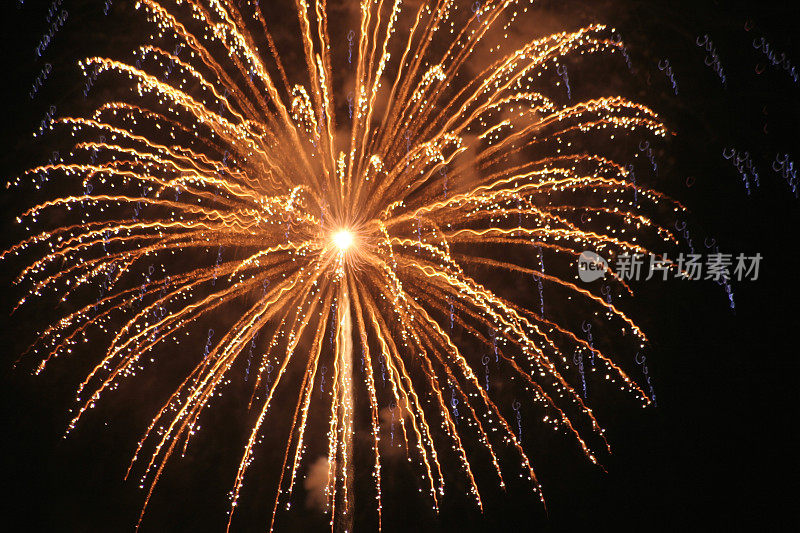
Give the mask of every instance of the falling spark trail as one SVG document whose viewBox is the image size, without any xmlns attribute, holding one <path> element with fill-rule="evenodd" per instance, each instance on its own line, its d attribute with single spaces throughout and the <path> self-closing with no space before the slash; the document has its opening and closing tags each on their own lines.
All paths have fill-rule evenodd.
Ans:
<svg viewBox="0 0 800 533">
<path fill-rule="evenodd" d="M 336 508 L 335 519 L 335 527 L 337 531 L 348 532 L 353 531 L 354 485 L 353 447 L 354 443 L 353 416 L 354 404 L 353 382 L 354 378 L 351 306 L 347 288 L 342 283 L 337 308 L 337 323 L 336 360 L 339 367 L 340 380 L 338 387 L 340 391 L 341 401 L 339 408 L 339 424 L 341 428 L 341 435 L 337 440 L 341 443 L 337 461 L 338 475 L 342 480 L 340 502 Z M 336 496 L 335 492 L 333 496 L 334 501 Z"/>
</svg>

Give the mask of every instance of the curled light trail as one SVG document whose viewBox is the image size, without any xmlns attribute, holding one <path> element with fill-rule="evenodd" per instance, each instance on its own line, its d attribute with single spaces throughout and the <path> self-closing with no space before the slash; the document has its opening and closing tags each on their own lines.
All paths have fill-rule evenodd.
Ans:
<svg viewBox="0 0 800 533">
<path fill-rule="evenodd" d="M 631 135 L 664 136 L 665 129 L 651 109 L 615 95 L 568 103 L 557 84 L 564 60 L 624 50 L 612 30 L 596 25 L 515 45 L 505 36 L 531 5 L 521 1 L 486 1 L 473 11 L 463 2 L 362 1 L 347 63 L 325 1 L 296 0 L 297 42 L 305 70 L 299 74 L 288 69 L 269 18 L 257 1 L 205 0 L 139 0 L 136 6 L 155 27 L 154 37 L 127 60 L 91 56 L 79 63 L 87 76 L 114 76 L 122 96 L 100 103 L 90 115 L 56 118 L 50 126 L 70 131 L 77 143 L 64 159 L 32 169 L 13 183 L 32 178 L 38 188 L 55 179 L 73 182 L 76 192 L 32 206 L 19 217 L 32 236 L 2 254 L 38 253 L 15 281 L 29 288 L 19 303 L 49 292 L 77 307 L 45 329 L 30 350 L 41 357 L 37 372 L 98 334 L 109 336 L 103 355 L 78 389 L 71 429 L 102 396 L 159 359 L 157 355 L 212 322 L 205 349 L 146 428 L 132 459 L 147 490 L 142 516 L 169 457 L 185 452 L 209 403 L 247 369 L 252 420 L 231 490 L 231 521 L 258 447 L 276 443 L 266 420 L 288 419 L 289 428 L 272 516 L 289 501 L 304 465 L 311 417 L 327 418 L 328 502 L 332 526 L 349 529 L 352 523 L 356 396 L 365 399 L 378 521 L 380 525 L 384 420 L 381 415 L 391 405 L 400 440 L 435 510 L 445 492 L 444 456 L 456 457 L 477 507 L 484 505 L 466 442 L 473 439 L 505 488 L 501 455 L 516 454 L 515 466 L 541 496 L 531 460 L 521 443 L 510 406 L 499 405 L 481 368 L 481 357 L 465 349 L 464 339 L 493 353 L 525 392 L 524 402 L 545 409 L 544 423 L 571 435 L 591 462 L 598 462 L 589 437 L 606 447 L 602 428 L 577 389 L 583 377 L 572 363 L 576 348 L 591 357 L 606 380 L 650 403 L 640 387 L 607 355 L 566 327 L 487 286 L 491 276 L 524 275 L 572 297 L 554 304 L 605 312 L 608 319 L 642 343 L 646 337 L 630 318 L 601 295 L 543 268 L 542 252 L 552 261 L 574 262 L 583 249 L 594 249 L 608 257 L 624 252 L 648 253 L 644 236 L 674 242 L 672 234 L 643 214 L 666 199 L 632 182 L 624 165 L 577 146 L 602 144 Z M 39 232 L 30 228 L 63 212 L 65 222 Z M 288 389 L 294 402 L 276 413 L 276 397 Z M 228 326 L 218 319 L 232 308 L 238 311 Z M 100 298 L 86 297 L 99 283 L 103 288 Z"/>
</svg>

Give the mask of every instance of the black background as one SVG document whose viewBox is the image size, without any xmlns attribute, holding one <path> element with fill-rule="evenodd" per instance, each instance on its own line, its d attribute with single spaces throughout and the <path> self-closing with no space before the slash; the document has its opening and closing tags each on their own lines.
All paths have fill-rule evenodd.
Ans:
<svg viewBox="0 0 800 533">
<path fill-rule="evenodd" d="M 800 65 L 797 5 L 793 2 L 630 1 L 580 2 L 538 1 L 536 9 L 568 30 L 594 20 L 615 25 L 626 38 L 636 72 L 627 78 L 636 98 L 660 112 L 674 135 L 659 147 L 660 175 L 649 184 L 672 195 L 692 210 L 689 225 L 696 244 L 714 238 L 726 252 L 764 256 L 759 281 L 734 283 L 735 311 L 730 310 L 723 289 L 711 283 L 640 283 L 631 309 L 652 342 L 647 358 L 658 397 L 658 407 L 641 411 L 625 396 L 606 397 L 597 409 L 615 453 L 603 460 L 607 473 L 591 466 L 571 447 L 551 438 L 531 452 L 547 499 L 547 513 L 527 491 L 488 492 L 482 516 L 457 489 L 446 498 L 438 520 L 427 508 L 400 464 L 388 465 L 384 530 L 540 530 L 547 531 L 636 530 L 798 530 L 797 381 L 800 322 L 797 312 L 800 210 L 786 183 L 770 167 L 777 152 L 800 162 L 798 87 L 785 72 L 769 66 L 759 75 L 754 68 L 766 63 L 751 41 L 762 36 Z M 127 427 L 127 403 L 116 404 L 63 440 L 68 402 L 83 368 L 59 364 L 39 378 L 12 366 L 33 331 L 48 321 L 46 309 L 30 312 L 24 321 L 8 315 L 14 291 L 4 291 L 1 360 L 4 520 L 28 531 L 132 531 L 144 496 L 134 481 L 121 481 L 140 427 Z M 27 94 L 43 65 L 33 51 L 44 29 L 48 3 L 29 0 L 19 9 L 9 0 L 2 6 L 2 127 L 0 163 L 4 180 L 47 156 L 48 150 L 29 136 L 49 106 L 81 99 L 82 82 L 73 74 L 75 59 L 92 53 L 92 47 L 140 31 L 122 19 L 102 16 L 103 2 L 64 1 L 71 15 L 46 54 L 55 67 L 54 79 L 32 101 Z M 212 436 L 168 474 L 156 494 L 143 524 L 143 531 L 217 531 L 223 528 L 233 465 Z M 734 168 L 720 154 L 728 145 L 749 150 L 761 173 L 761 187 L 748 198 Z M 24 194 L 3 189 L 0 198 L 4 247 L 22 236 L 12 219 L 31 202 Z M 727 74 L 727 90 L 706 65 L 694 39 L 707 33 L 714 39 Z M 279 521 L 279 530 L 324 529 L 325 520 L 309 511 Z M 673 96 L 657 61 L 669 57 L 681 90 Z M 264 520 L 238 520 L 237 530 L 264 530 Z M 10 283 L 17 265 L 1 264 L 3 284 Z M 256 496 L 271 508 L 272 487 L 265 487 Z M 112 15 L 127 12 L 130 2 L 116 1 Z M 581 84 L 579 71 L 570 72 L 575 84 Z"/>
</svg>

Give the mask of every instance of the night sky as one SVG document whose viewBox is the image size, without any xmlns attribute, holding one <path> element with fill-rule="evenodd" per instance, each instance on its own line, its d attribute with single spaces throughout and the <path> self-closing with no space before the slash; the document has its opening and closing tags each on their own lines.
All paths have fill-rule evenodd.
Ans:
<svg viewBox="0 0 800 533">
<path fill-rule="evenodd" d="M 642 410 L 632 398 L 619 392 L 598 392 L 591 404 L 607 431 L 613 454 L 600 457 L 606 472 L 590 464 L 570 441 L 529 423 L 527 445 L 547 500 L 547 511 L 522 484 L 500 493 L 486 464 L 475 466 L 485 492 L 485 512 L 481 515 L 454 480 L 437 519 L 421 496 L 404 460 L 389 459 L 384 471 L 384 531 L 402 531 L 619 531 L 736 530 L 798 530 L 797 387 L 800 323 L 798 308 L 800 201 L 772 165 L 778 153 L 800 163 L 800 85 L 752 46 L 761 36 L 800 71 L 799 9 L 797 2 L 745 2 L 613 0 L 541 0 L 534 11 L 549 31 L 571 30 L 595 21 L 615 26 L 628 44 L 634 73 L 618 60 L 614 72 L 574 69 L 569 74 L 575 89 L 613 87 L 658 111 L 672 134 L 657 147 L 658 176 L 649 171 L 640 158 L 633 159 L 644 184 L 671 195 L 689 208 L 688 227 L 698 248 L 716 242 L 727 253 L 764 256 L 758 281 L 733 282 L 734 311 L 723 289 L 713 282 L 640 282 L 625 307 L 651 339 L 646 360 L 657 396 L 657 407 Z M 16 522 L 18 531 L 132 531 L 144 496 L 136 480 L 122 480 L 135 445 L 156 405 L 147 392 L 151 376 L 104 398 L 99 408 L 68 439 L 62 439 L 75 386 L 85 375 L 89 359 L 55 365 L 39 377 L 30 376 L 31 363 L 12 366 L 53 310 L 35 304 L 21 314 L 8 315 L 20 291 L 10 283 L 22 264 L 0 262 L 3 289 L 0 299 L 0 364 L 5 522 Z M 47 158 L 52 147 L 31 137 L 50 105 L 72 112 L 85 106 L 75 60 L 102 51 L 124 50 L 141 31 L 139 19 L 130 17 L 132 1 L 114 0 L 109 17 L 103 15 L 103 0 L 62 0 L 70 15 L 41 60 L 35 54 L 50 2 L 6 0 L 2 8 L 3 125 L 0 131 L 0 183 Z M 231 435 L 245 420 L 227 415 L 236 397 L 219 401 L 203 421 L 208 433 L 192 445 L 185 459 L 174 461 L 155 492 L 141 531 L 224 531 L 230 489 L 242 446 Z M 273 502 L 274 476 L 268 468 L 275 458 L 266 453 L 248 482 L 253 509 L 239 509 L 235 531 L 263 531 Z M 0 246 L 4 249 L 24 236 L 13 219 L 40 196 L 2 187 L 0 194 Z M 324 531 L 328 520 L 296 498 L 296 509 L 278 519 L 278 531 Z M 728 146 L 749 151 L 759 172 L 761 186 L 748 195 L 735 167 L 721 155 Z M 726 76 L 726 88 L 704 60 L 706 52 L 695 43 L 706 34 L 714 41 Z M 368 501 L 356 509 L 357 529 L 374 530 L 374 514 Z M 29 93 L 46 60 L 53 65 L 53 72 L 32 99 Z M 658 63 L 668 58 L 679 89 L 677 97 Z M 643 383 L 641 368 L 627 361 L 632 376 Z"/>
</svg>

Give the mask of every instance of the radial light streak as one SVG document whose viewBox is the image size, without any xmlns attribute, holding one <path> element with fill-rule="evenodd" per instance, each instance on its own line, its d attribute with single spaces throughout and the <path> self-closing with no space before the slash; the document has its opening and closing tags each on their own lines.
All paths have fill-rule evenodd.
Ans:
<svg viewBox="0 0 800 533">
<path fill-rule="evenodd" d="M 347 31 L 333 31 L 325 0 L 295 1 L 304 72 L 288 70 L 269 17 L 254 0 L 139 0 L 137 7 L 156 28 L 151 43 L 136 49 L 132 61 L 92 56 L 79 63 L 88 76 L 115 76 L 122 96 L 100 104 L 90 116 L 55 118 L 49 128 L 64 128 L 79 140 L 65 159 L 35 168 L 13 182 L 70 179 L 77 191 L 30 208 L 18 219 L 26 228 L 58 211 L 68 213 L 68 222 L 40 231 L 2 255 L 39 254 L 15 281 L 31 286 L 19 304 L 48 291 L 78 307 L 43 331 L 31 350 L 42 358 L 37 373 L 94 335 L 109 335 L 106 352 L 79 388 L 70 430 L 106 391 L 158 361 L 157 355 L 211 321 L 206 348 L 143 433 L 128 473 L 140 462 L 147 494 L 141 516 L 170 457 L 185 452 L 206 406 L 248 368 L 252 422 L 231 493 L 231 521 L 249 468 L 270 432 L 267 419 L 287 419 L 274 405 L 281 391 L 293 390 L 289 432 L 272 517 L 291 496 L 304 464 L 310 418 L 327 412 L 328 502 L 332 527 L 352 529 L 356 396 L 368 403 L 374 489 L 379 524 L 381 510 L 383 409 L 398 415 L 399 438 L 436 510 L 445 492 L 444 450 L 459 461 L 476 505 L 483 504 L 466 439 L 475 439 L 505 488 L 500 456 L 511 450 L 534 491 L 542 495 L 531 462 L 515 430 L 511 406 L 499 405 L 481 374 L 481 356 L 464 349 L 454 332 L 491 352 L 546 414 L 542 421 L 573 436 L 591 462 L 598 461 L 583 427 L 605 443 L 604 432 L 576 388 L 581 378 L 570 364 L 575 348 L 592 354 L 606 379 L 649 404 L 649 399 L 612 359 L 565 327 L 488 287 L 485 280 L 512 272 L 572 295 L 571 305 L 608 312 L 613 322 L 643 343 L 646 337 L 632 320 L 594 290 L 542 271 L 541 252 L 570 263 L 586 248 L 610 254 L 648 251 L 639 235 L 674 243 L 672 234 L 643 214 L 660 202 L 682 207 L 632 182 L 624 165 L 575 146 L 631 134 L 664 136 L 665 129 L 651 109 L 614 95 L 572 104 L 556 85 L 564 58 L 624 51 L 610 29 L 597 25 L 512 46 L 505 37 L 530 3 L 489 0 L 473 12 L 470 2 L 361 1 L 356 54 L 339 49 Z M 224 308 L 239 310 L 230 325 L 215 320 Z M 86 296 L 98 283 L 104 284 L 99 299 Z"/>
</svg>

